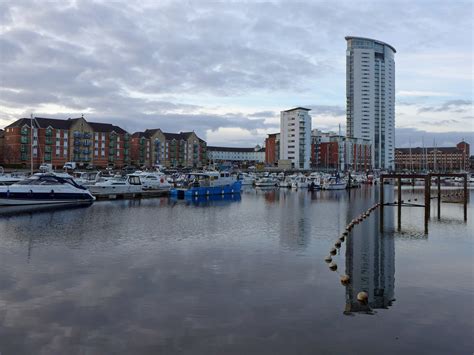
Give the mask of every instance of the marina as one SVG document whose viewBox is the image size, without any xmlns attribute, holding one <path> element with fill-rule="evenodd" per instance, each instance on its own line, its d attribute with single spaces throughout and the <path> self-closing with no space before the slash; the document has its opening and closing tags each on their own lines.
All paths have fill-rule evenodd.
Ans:
<svg viewBox="0 0 474 355">
<path fill-rule="evenodd" d="M 91 353 L 133 351 L 202 353 L 211 347 L 221 354 L 233 350 L 264 354 L 313 353 L 344 353 L 350 345 L 351 351 L 363 351 L 369 341 L 373 352 L 398 353 L 422 348 L 431 354 L 464 353 L 472 348 L 473 315 L 470 305 L 472 298 L 472 206 L 468 204 L 468 219 L 463 221 L 463 204 L 446 203 L 438 220 L 436 213 L 436 201 L 432 200 L 429 233 L 425 234 L 423 209 L 402 210 L 402 228 L 397 229 L 397 208 L 384 208 L 384 228 L 380 232 L 378 203 L 382 186 L 386 201 L 395 201 L 398 193 L 395 185 L 363 185 L 360 189 L 311 191 L 272 187 L 268 190 L 243 186 L 241 194 L 204 196 L 188 199 L 162 198 L 101 201 L 84 208 L 51 209 L 35 212 L 8 214 L 0 218 L 0 280 L 3 296 L 1 338 L 2 350 L 12 353 L 28 353 L 39 347 Z M 402 199 L 423 201 L 423 187 L 402 186 Z M 454 193 L 460 189 L 443 187 L 443 194 Z M 331 340 L 336 333 L 342 341 Z M 332 262 L 326 263 L 329 249 Z"/>
</svg>

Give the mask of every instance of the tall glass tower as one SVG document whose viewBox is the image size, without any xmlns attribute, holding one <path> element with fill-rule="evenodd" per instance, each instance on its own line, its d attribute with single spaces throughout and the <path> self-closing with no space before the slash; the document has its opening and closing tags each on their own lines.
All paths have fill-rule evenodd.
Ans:
<svg viewBox="0 0 474 355">
<path fill-rule="evenodd" d="M 395 68 L 394 55 L 397 51 L 390 45 L 377 40 L 359 37 L 347 36 L 346 69 L 346 93 L 347 137 L 356 138 L 362 138 L 370 140 L 372 147 L 371 156 L 373 169 L 394 169 L 395 127 Z"/>
</svg>

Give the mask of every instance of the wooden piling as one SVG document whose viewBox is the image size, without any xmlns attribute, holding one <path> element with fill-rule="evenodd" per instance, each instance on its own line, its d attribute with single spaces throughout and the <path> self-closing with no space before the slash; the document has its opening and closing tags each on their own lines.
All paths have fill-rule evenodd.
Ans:
<svg viewBox="0 0 474 355">
<path fill-rule="evenodd" d="M 402 230 L 401 229 L 401 219 L 402 195 L 401 186 L 402 188 L 402 181 L 401 177 L 398 177 L 398 216 L 398 231 Z"/>
<path fill-rule="evenodd" d="M 430 216 L 430 206 L 431 198 L 430 194 L 431 188 L 431 177 L 432 176 L 428 175 L 425 178 L 425 197 L 424 195 L 425 201 L 425 207 L 424 220 L 425 234 L 429 233 L 428 232 L 428 223 Z"/>
<path fill-rule="evenodd" d="M 437 181 L 437 190 L 438 194 L 437 203 L 437 212 L 438 220 L 440 219 L 441 203 L 441 178 L 442 177 L 438 176 Z"/>
<path fill-rule="evenodd" d="M 467 174 L 464 174 L 464 187 L 463 185 L 464 195 L 463 205 L 464 213 L 464 221 L 467 221 L 467 203 L 468 197 L 467 192 L 468 194 L 467 185 Z"/>
</svg>

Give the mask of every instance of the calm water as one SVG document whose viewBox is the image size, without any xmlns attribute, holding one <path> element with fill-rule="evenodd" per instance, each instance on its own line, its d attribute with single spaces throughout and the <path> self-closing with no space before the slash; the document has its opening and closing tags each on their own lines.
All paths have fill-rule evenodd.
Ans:
<svg viewBox="0 0 474 355">
<path fill-rule="evenodd" d="M 385 233 L 379 234 L 378 211 L 356 228 L 335 259 L 340 269 L 336 272 L 330 271 L 324 259 L 349 220 L 377 201 L 377 189 L 365 187 L 351 191 L 332 191 L 310 193 L 305 191 L 245 191 L 240 198 L 197 203 L 173 202 L 167 199 L 103 202 L 84 208 L 0 217 L 0 354 L 175 354 L 381 354 L 416 353 L 439 354 L 472 354 L 474 325 L 473 208 L 469 205 L 467 225 L 463 220 L 462 204 L 443 204 L 441 219 L 437 219 L 434 203 L 428 234 L 424 235 L 423 208 L 403 208 L 402 231 L 396 232 L 396 208 L 385 208 Z M 366 289 L 375 313 L 345 312 L 358 310 L 356 293 Z M 422 190 L 404 190 L 404 199 L 422 197 Z M 339 283 L 339 273 L 351 275 L 351 285 L 346 288 Z M 392 186 L 387 187 L 387 200 L 394 200 Z"/>
</svg>

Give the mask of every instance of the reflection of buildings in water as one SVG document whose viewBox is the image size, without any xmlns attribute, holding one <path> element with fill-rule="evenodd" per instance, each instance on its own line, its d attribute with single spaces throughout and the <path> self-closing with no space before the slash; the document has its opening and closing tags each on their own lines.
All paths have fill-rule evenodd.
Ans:
<svg viewBox="0 0 474 355">
<path fill-rule="evenodd" d="M 293 250 L 304 249 L 308 246 L 311 233 L 311 228 L 312 210 L 309 205 L 311 202 L 311 196 L 306 190 L 298 191 L 285 190 L 280 192 L 280 212 L 281 212 L 279 220 L 280 224 L 279 228 L 280 234 L 280 245 Z"/>
<path fill-rule="evenodd" d="M 379 234 L 379 215 L 373 215 L 358 226 L 360 227 L 354 229 L 353 235 L 346 239 L 346 272 L 350 279 L 350 283 L 346 288 L 346 312 L 369 311 L 374 308 L 387 308 L 392 305 L 394 299 L 395 253 L 394 237 L 390 234 Z M 392 229 L 394 220 L 393 215 L 395 211 L 386 209 L 384 220 L 385 228 Z M 369 300 L 367 305 L 361 304 L 357 299 L 357 293 L 364 291 L 369 295 Z"/>
</svg>

